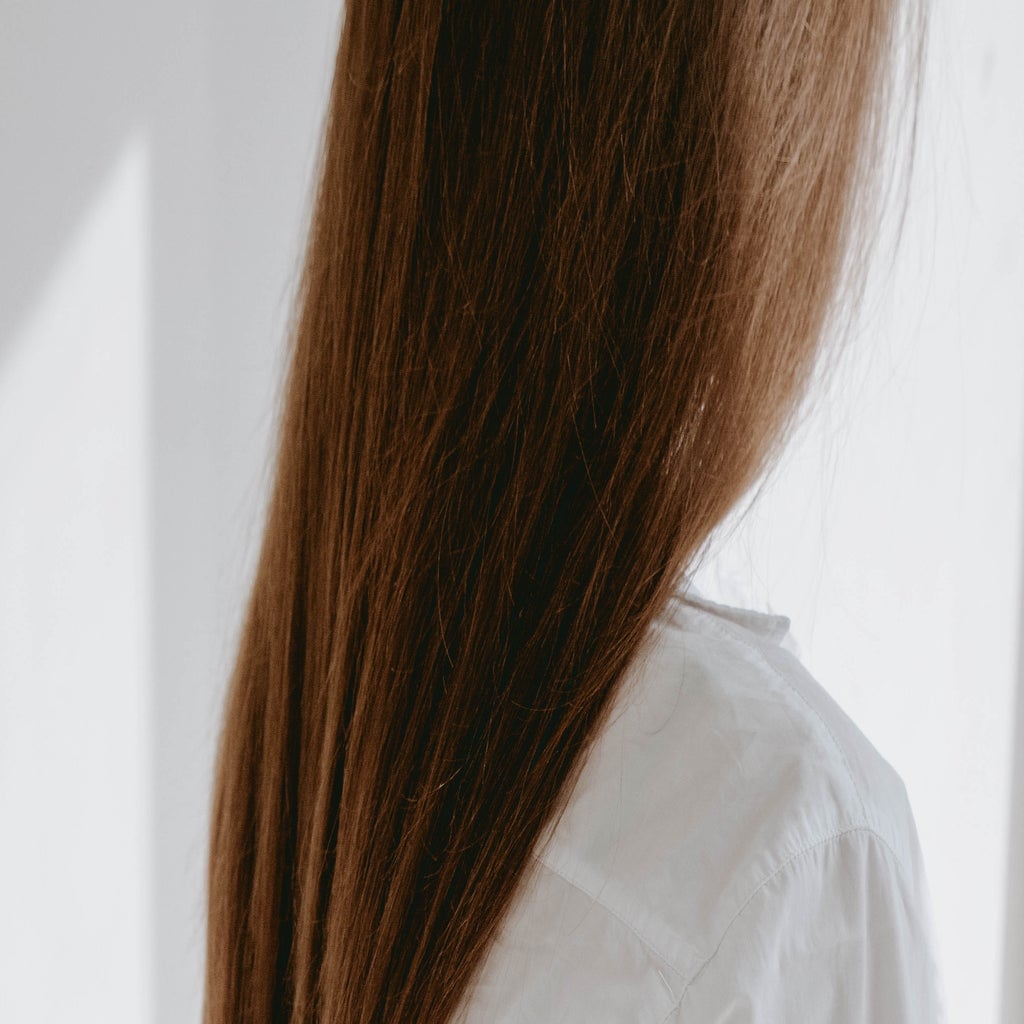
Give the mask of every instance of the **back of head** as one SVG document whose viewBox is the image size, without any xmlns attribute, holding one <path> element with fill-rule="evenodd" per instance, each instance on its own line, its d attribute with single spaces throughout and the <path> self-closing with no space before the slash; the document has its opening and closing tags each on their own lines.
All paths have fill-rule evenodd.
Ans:
<svg viewBox="0 0 1024 1024">
<path fill-rule="evenodd" d="M 537 0 L 528 4 L 427 0 L 348 0 L 337 59 L 290 353 L 269 515 L 224 714 L 211 825 L 205 1023 L 447 1021 L 471 982 L 543 827 L 558 814 L 614 692 L 659 610 L 716 525 L 763 470 L 804 394 L 839 287 L 851 268 L 852 234 L 878 137 L 897 15 L 892 0 Z"/>
</svg>

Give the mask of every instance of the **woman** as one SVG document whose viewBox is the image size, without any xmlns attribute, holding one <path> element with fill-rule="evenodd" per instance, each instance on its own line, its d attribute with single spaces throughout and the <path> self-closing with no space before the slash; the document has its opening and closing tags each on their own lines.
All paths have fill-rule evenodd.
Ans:
<svg viewBox="0 0 1024 1024">
<path fill-rule="evenodd" d="M 773 461 L 789 431 L 842 294 L 863 264 L 869 170 L 877 163 L 899 15 L 892 0 L 532 0 L 528 3 L 349 0 L 339 47 L 290 356 L 271 506 L 223 721 L 212 813 L 205 1022 L 481 1022 L 934 1021 L 940 1014 L 917 837 L 901 780 L 781 643 L 786 620 L 713 604 L 694 592 L 688 578 L 713 530 Z"/>
</svg>

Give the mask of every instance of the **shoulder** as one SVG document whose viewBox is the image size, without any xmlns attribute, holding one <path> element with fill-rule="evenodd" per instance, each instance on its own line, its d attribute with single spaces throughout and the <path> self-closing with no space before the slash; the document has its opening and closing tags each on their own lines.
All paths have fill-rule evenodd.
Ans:
<svg viewBox="0 0 1024 1024">
<path fill-rule="evenodd" d="M 786 618 L 732 608 L 700 598 L 675 609 L 670 619 L 695 675 L 705 677 L 708 705 L 718 709 L 739 705 L 754 710 L 777 754 L 763 758 L 762 797 L 775 809 L 768 831 L 771 863 L 740 875 L 745 895 L 696 972 L 689 976 L 671 1022 L 709 1019 L 725 1005 L 748 1006 L 750 1021 L 804 1020 L 926 1022 L 944 1021 L 943 985 L 935 953 L 930 900 L 914 816 L 902 778 L 792 651 L 781 643 L 790 624 Z M 764 700 L 774 703 L 780 714 L 765 710 Z M 783 780 L 788 774 L 796 781 L 787 788 Z"/>
<path fill-rule="evenodd" d="M 919 864 L 913 818 L 902 779 L 793 653 L 781 645 L 789 620 L 699 599 L 672 599 L 624 682 L 607 725 L 593 747 L 564 812 L 537 846 L 534 866 L 501 934 L 477 998 L 488 1000 L 490 1018 L 509 1000 L 530 1019 L 662 1020 L 684 1000 L 710 992 L 718 966 L 729 972 L 729 944 L 767 915 L 782 919 L 770 896 L 795 885 L 808 898 L 816 884 L 841 863 L 840 874 L 868 862 L 913 891 Z M 613 1012 L 616 997 L 634 1004 L 632 1012 Z"/>
<path fill-rule="evenodd" d="M 901 776 L 793 652 L 782 645 L 789 623 L 785 618 L 719 604 L 700 597 L 671 601 L 626 682 L 616 714 L 598 745 L 544 856 L 552 867 L 615 900 L 623 917 L 635 916 L 639 929 L 687 975 L 707 958 L 731 920 L 759 886 L 793 858 L 833 836 L 853 832 L 874 835 L 908 871 L 914 860 L 913 816 Z"/>
<path fill-rule="evenodd" d="M 911 867 L 916 854 L 916 833 L 906 788 L 901 776 L 788 645 L 789 618 L 719 604 L 700 596 L 673 601 L 663 617 L 662 655 L 669 664 L 677 661 L 692 699 L 686 708 L 699 707 L 723 734 L 739 759 L 755 762 L 760 769 L 748 782 L 784 798 L 780 806 L 779 830 L 813 842 L 833 832 L 854 827 L 875 832 L 903 865 Z"/>
</svg>

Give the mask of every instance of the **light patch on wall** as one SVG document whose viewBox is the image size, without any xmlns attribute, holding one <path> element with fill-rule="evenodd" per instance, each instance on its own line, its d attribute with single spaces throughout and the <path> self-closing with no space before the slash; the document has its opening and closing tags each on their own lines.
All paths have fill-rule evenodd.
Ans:
<svg viewBox="0 0 1024 1024">
<path fill-rule="evenodd" d="M 0 1019 L 25 1023 L 64 1020 L 136 1023 L 151 1018 L 150 687 L 148 450 L 149 302 L 149 172 L 146 137 L 137 132 L 128 138 L 81 222 L 75 226 L 37 302 L 8 344 L 0 370 L 0 704 L 0 816 L 5 840 L 0 845 L 0 900 L 6 925 L 0 932 Z"/>
</svg>

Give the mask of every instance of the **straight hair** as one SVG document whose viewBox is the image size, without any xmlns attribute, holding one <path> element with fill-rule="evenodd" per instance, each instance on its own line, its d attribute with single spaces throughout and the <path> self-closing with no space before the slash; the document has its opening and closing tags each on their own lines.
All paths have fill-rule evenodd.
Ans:
<svg viewBox="0 0 1024 1024">
<path fill-rule="evenodd" d="M 780 451 L 861 260 L 873 173 L 880 164 L 899 20 L 895 0 L 536 0 L 522 5 L 472 0 L 347 0 L 342 24 L 282 382 L 269 505 L 219 734 L 210 824 L 204 1024 L 450 1022 L 469 990 L 544 832 L 557 822 L 619 687 L 658 614 L 719 523 Z"/>
</svg>

